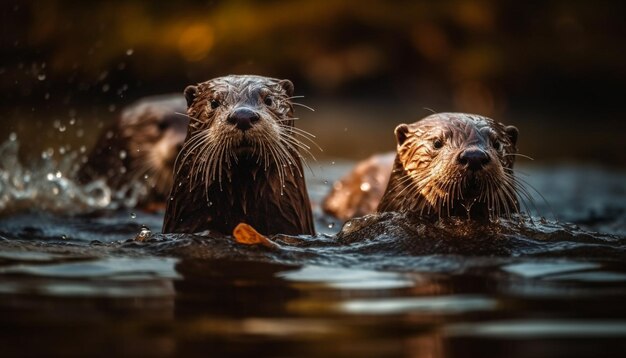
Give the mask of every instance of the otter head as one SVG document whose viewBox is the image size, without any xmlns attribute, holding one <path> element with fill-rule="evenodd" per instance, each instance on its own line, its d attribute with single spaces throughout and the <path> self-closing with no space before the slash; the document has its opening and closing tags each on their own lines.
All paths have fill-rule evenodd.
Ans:
<svg viewBox="0 0 626 358">
<path fill-rule="evenodd" d="M 145 99 L 126 109 L 122 112 L 118 126 L 122 141 L 128 144 L 126 153 L 120 152 L 120 158 L 125 160 L 125 167 L 131 177 L 145 182 L 150 189 L 161 198 L 165 198 L 173 183 L 172 176 L 175 159 L 183 145 L 187 130 L 188 120 L 184 114 L 184 100 L 178 96 L 163 96 Z"/>
<path fill-rule="evenodd" d="M 164 232 L 195 232 L 207 230 L 215 230 L 228 235 L 239 222 L 248 223 L 264 234 L 283 233 L 288 234 L 313 233 L 312 215 L 304 181 L 301 158 L 298 148 L 308 152 L 308 147 L 297 138 L 308 133 L 294 127 L 293 106 L 292 97 L 294 88 L 291 81 L 248 75 L 229 75 L 187 87 L 184 92 L 188 105 L 187 113 L 190 120 L 187 137 L 182 150 L 177 159 L 175 171 L 175 182 L 166 213 Z M 182 201 L 193 204 L 182 207 Z"/>
<path fill-rule="evenodd" d="M 187 112 L 191 120 L 185 154 L 180 164 L 184 164 L 192 156 L 192 186 L 201 181 L 208 185 L 215 180 L 221 184 L 224 179 L 231 180 L 232 171 L 228 170 L 232 165 L 240 160 L 253 159 L 266 171 L 272 166 L 277 168 L 282 188 L 286 170 L 295 170 L 302 176 L 299 166 L 294 163 L 300 159 L 296 147 L 302 147 L 301 143 L 292 136 L 294 128 L 293 106 L 290 100 L 294 89 L 292 82 L 288 80 L 280 80 L 257 76 L 227 76 L 218 78 L 196 85 L 187 87 L 184 92 L 189 107 Z"/>
<path fill-rule="evenodd" d="M 412 124 L 401 124 L 395 130 L 397 142 L 397 155 L 393 174 L 386 193 L 379 207 L 379 211 L 386 209 L 412 211 L 421 214 L 432 214 L 438 216 L 466 216 L 472 218 L 487 218 L 504 214 L 508 216 L 513 212 L 518 210 L 517 192 L 517 184 L 513 175 L 514 156 L 517 151 L 516 145 L 518 130 L 512 126 L 506 126 L 487 117 L 458 113 L 442 113 L 432 115 Z"/>
<path fill-rule="evenodd" d="M 84 165 L 80 167 L 77 178 L 82 184 L 103 178 L 112 189 L 146 203 L 164 200 L 172 185 L 172 175 L 175 158 L 183 144 L 187 129 L 188 120 L 184 114 L 185 101 L 182 95 L 165 95 L 145 98 L 125 108 L 116 122 L 104 130 Z M 128 191 L 138 186 L 142 191 L 133 193 Z"/>
</svg>

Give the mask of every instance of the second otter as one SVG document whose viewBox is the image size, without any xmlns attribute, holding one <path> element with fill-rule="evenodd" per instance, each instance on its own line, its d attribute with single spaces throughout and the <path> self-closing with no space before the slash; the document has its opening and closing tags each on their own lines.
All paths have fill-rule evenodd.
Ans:
<svg viewBox="0 0 626 358">
<path fill-rule="evenodd" d="M 324 209 L 331 214 L 343 219 L 349 219 L 355 212 L 362 215 L 373 212 L 372 208 L 377 206 L 377 212 L 398 211 L 413 212 L 423 217 L 466 216 L 475 219 L 509 215 L 519 210 L 518 193 L 522 189 L 513 175 L 513 169 L 518 131 L 514 126 L 506 126 L 484 116 L 461 113 L 440 113 L 434 114 L 412 124 L 401 124 L 395 130 L 397 142 L 397 153 L 381 155 L 362 163 L 352 172 L 340 180 L 324 202 Z M 383 180 L 372 180 L 367 173 L 376 173 L 379 178 L 386 172 L 388 184 Z M 379 194 L 383 185 L 387 187 L 383 195 Z M 368 190 L 363 192 L 364 183 Z"/>
<path fill-rule="evenodd" d="M 257 76 L 232 76 L 219 77 L 185 89 L 190 121 L 186 140 L 175 166 L 174 183 L 166 209 L 163 232 L 193 233 L 208 230 L 230 234 L 236 225 L 242 222 L 249 224 L 263 234 L 314 234 L 311 207 L 305 183 L 301 159 L 298 149 L 304 147 L 295 137 L 292 96 L 294 88 L 290 81 Z"/>
</svg>

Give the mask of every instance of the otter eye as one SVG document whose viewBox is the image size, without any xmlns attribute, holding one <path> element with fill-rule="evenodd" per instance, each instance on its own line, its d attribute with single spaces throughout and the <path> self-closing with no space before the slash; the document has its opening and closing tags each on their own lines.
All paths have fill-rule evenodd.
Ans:
<svg viewBox="0 0 626 358">
<path fill-rule="evenodd" d="M 498 149 L 498 151 L 502 149 L 502 145 L 500 141 L 496 140 L 494 140 L 493 142 L 493 146 L 497 151 Z"/>
<path fill-rule="evenodd" d="M 161 121 L 163 122 L 158 123 L 158 127 L 160 131 L 164 131 L 165 130 L 169 127 L 169 123 L 165 121 Z"/>
<path fill-rule="evenodd" d="M 212 109 L 216 109 L 220 105 L 219 101 L 215 100 L 211 100 L 210 104 Z"/>
<path fill-rule="evenodd" d="M 273 104 L 272 98 L 270 96 L 266 96 L 268 97 L 265 97 L 264 101 L 265 105 L 270 106 Z"/>
<path fill-rule="evenodd" d="M 443 141 L 441 139 L 437 139 L 435 140 L 434 140 L 433 144 L 433 148 L 436 149 L 441 149 L 443 146 Z"/>
</svg>

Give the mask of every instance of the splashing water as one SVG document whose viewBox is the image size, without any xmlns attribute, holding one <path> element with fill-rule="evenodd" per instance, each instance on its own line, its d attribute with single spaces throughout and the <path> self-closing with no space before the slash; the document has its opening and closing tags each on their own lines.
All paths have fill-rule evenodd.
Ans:
<svg viewBox="0 0 626 358">
<path fill-rule="evenodd" d="M 16 135 L 12 133 L 9 139 L 0 145 L 0 215 L 4 216 L 26 211 L 44 211 L 54 213 L 70 215 L 85 213 L 106 209 L 113 210 L 124 207 L 134 207 L 148 192 L 148 188 L 140 182 L 129 183 L 118 190 L 114 190 L 108 186 L 104 180 L 100 179 L 84 185 L 78 182 L 75 178 L 80 165 L 80 152 L 66 152 L 58 161 L 47 150 L 39 159 L 27 164 L 20 161 L 19 154 L 19 142 Z"/>
</svg>

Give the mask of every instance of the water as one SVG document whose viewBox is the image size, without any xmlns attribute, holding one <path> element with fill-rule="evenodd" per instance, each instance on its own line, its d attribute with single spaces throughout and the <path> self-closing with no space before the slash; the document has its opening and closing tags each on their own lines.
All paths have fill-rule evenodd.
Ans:
<svg viewBox="0 0 626 358">
<path fill-rule="evenodd" d="M 227 238 L 187 235 L 160 235 L 162 213 L 147 212 L 119 205 L 115 211 L 104 202 L 65 198 L 77 190 L 70 179 L 57 195 L 41 190 L 8 185 L 4 180 L 1 194 L 12 193 L 13 199 L 5 201 L 0 222 L 0 335 L 3 356 L 75 355 L 88 356 L 130 355 L 153 356 L 192 355 L 361 356 L 575 357 L 622 356 L 626 353 L 626 174 L 590 167 L 522 167 L 532 185 L 545 195 L 548 205 L 537 199 L 538 211 L 531 222 L 504 221 L 494 226 L 472 226 L 452 221 L 433 229 L 397 215 L 378 216 L 352 221 L 337 238 L 342 224 L 322 215 L 315 205 L 318 232 L 323 233 L 314 238 L 273 238 L 281 247 L 276 250 L 238 245 Z M 334 180 L 350 163 L 323 165 L 308 181 L 313 203 L 318 203 Z M 19 193 L 24 194 L 18 202 L 14 197 Z"/>
</svg>

